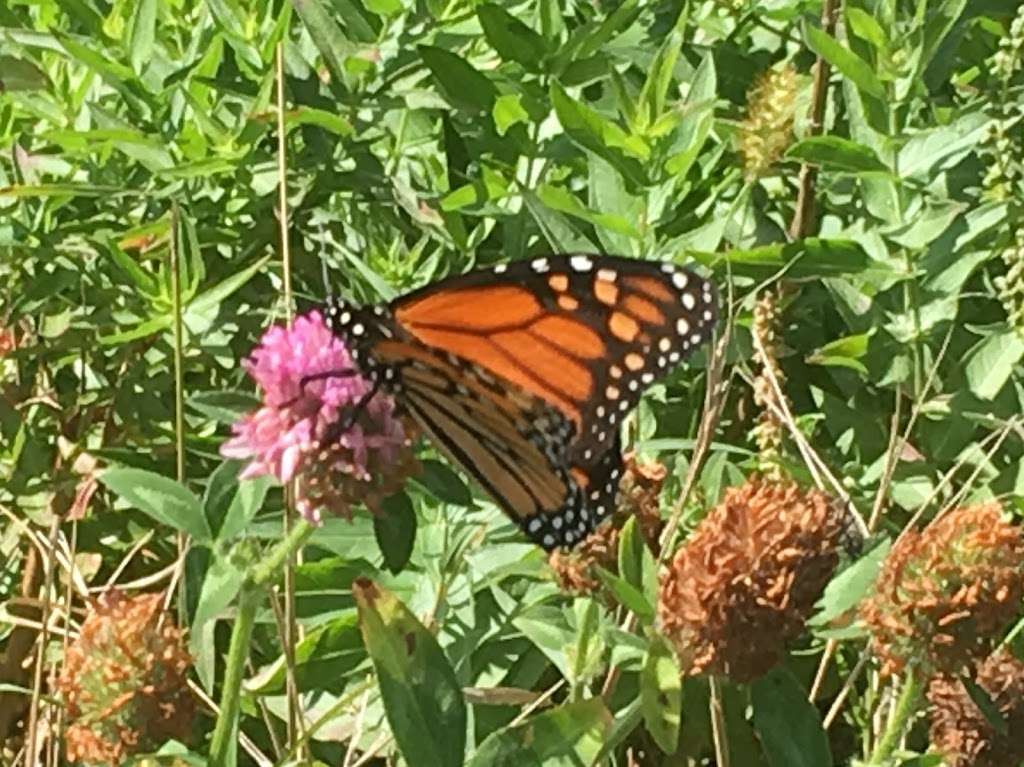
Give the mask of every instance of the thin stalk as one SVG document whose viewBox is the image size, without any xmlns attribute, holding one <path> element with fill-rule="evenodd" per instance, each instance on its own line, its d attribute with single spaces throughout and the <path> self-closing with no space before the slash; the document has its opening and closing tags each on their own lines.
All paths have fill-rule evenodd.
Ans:
<svg viewBox="0 0 1024 767">
<path fill-rule="evenodd" d="M 228 767 L 229 748 L 236 729 L 240 706 L 242 681 L 257 609 L 263 595 L 263 589 L 267 587 L 315 528 L 307 522 L 300 519 L 292 526 L 287 537 L 274 546 L 264 558 L 250 568 L 240 593 L 238 611 L 233 627 L 219 709 L 219 713 L 212 738 L 209 764 L 213 767 Z"/>
<path fill-rule="evenodd" d="M 170 270 L 172 294 L 175 428 L 176 476 L 179 483 L 183 483 L 185 479 L 185 437 L 183 363 L 184 350 L 183 331 L 180 244 L 179 236 L 181 219 L 178 204 L 174 200 L 171 211 L 171 232 L 169 242 Z M 178 574 L 183 570 L 188 543 L 187 535 L 180 531 L 177 535 L 178 563 Z M 177 583 L 180 609 L 186 604 L 184 578 L 180 578 Z M 165 609 L 169 607 L 175 589 L 168 589 L 165 601 Z"/>
<path fill-rule="evenodd" d="M 922 684 L 918 675 L 910 670 L 904 683 L 898 699 L 881 737 L 876 744 L 869 762 L 869 767 L 882 767 L 895 751 L 907 729 L 910 722 L 917 710 L 918 704 L 922 689 Z"/>
<path fill-rule="evenodd" d="M 717 767 L 730 767 L 730 759 L 727 741 L 727 735 L 721 691 L 720 680 L 713 675 L 710 679 L 710 714 L 712 726 L 712 733 Z"/>
<path fill-rule="evenodd" d="M 212 738 L 209 763 L 213 767 L 229 767 L 229 755 L 238 724 L 243 676 L 256 614 L 262 592 L 251 583 L 245 583 L 240 593 L 238 611 L 233 627 L 226 667 L 219 713 Z"/>
<path fill-rule="evenodd" d="M 289 210 L 287 194 L 287 138 L 285 126 L 285 78 L 283 40 L 276 45 L 275 65 L 277 120 L 277 153 L 279 180 L 278 195 L 280 242 L 282 262 L 282 283 L 287 325 L 291 325 L 293 318 L 293 304 L 289 231 Z M 299 739 L 298 693 L 295 677 L 294 647 L 301 637 L 295 619 L 295 602 L 294 561 L 288 560 L 284 576 L 284 632 L 281 636 L 286 666 L 287 732 L 289 745 Z M 294 514 L 294 483 L 285 490 L 286 505 L 283 524 L 285 538 L 290 535 Z"/>
</svg>

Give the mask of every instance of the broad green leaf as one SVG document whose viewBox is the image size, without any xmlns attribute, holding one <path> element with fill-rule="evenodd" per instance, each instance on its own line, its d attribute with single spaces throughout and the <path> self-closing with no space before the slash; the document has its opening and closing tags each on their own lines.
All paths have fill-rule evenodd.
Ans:
<svg viewBox="0 0 1024 767">
<path fill-rule="evenodd" d="M 678 742 L 681 719 L 682 701 L 682 674 L 672 648 L 659 636 L 655 636 L 650 642 L 640 677 L 640 692 L 644 726 L 662 751 L 669 754 L 674 753 Z"/>
<path fill-rule="evenodd" d="M 199 542 L 208 542 L 211 538 L 211 533 L 198 498 L 178 482 L 158 474 L 141 469 L 116 467 L 105 470 L 100 476 L 100 481 L 117 495 L 158 522 L 192 536 Z"/>
<path fill-rule="evenodd" d="M 978 397 L 985 400 L 991 400 L 1000 392 L 1009 379 L 1015 367 L 1024 355 L 1024 336 L 1015 328 L 995 332 L 984 339 L 968 352 L 965 365 L 965 372 L 969 388 Z"/>
<path fill-rule="evenodd" d="M 366 659 L 367 655 L 359 628 L 357 610 L 348 610 L 344 614 L 310 630 L 296 646 L 294 654 L 294 672 L 298 689 L 305 691 L 340 691 L 344 688 L 350 674 Z M 259 695 L 281 695 L 286 689 L 287 661 L 283 654 L 244 683 L 246 691 Z"/>
<path fill-rule="evenodd" d="M 374 515 L 373 519 L 375 536 L 386 566 L 391 573 L 396 574 L 404 569 L 412 552 L 417 526 L 417 517 L 411 501 L 406 493 L 398 492 L 385 499 L 381 505 L 381 513 Z"/>
<path fill-rule="evenodd" d="M 853 240 L 809 238 L 804 240 L 783 245 L 777 244 L 746 250 L 733 250 L 717 254 L 695 252 L 691 254 L 696 260 L 715 270 L 725 272 L 728 268 L 734 274 L 762 279 L 774 276 L 785 267 L 785 275 L 790 278 L 815 278 L 857 274 L 870 270 L 884 270 L 882 266 L 873 264 L 862 246 Z"/>
<path fill-rule="evenodd" d="M 833 760 L 818 710 L 808 701 L 807 693 L 798 683 L 790 672 L 784 668 L 776 668 L 751 684 L 751 699 L 753 711 L 753 723 L 771 767 L 831 767 Z"/>
<path fill-rule="evenodd" d="M 817 604 L 817 612 L 809 622 L 816 627 L 826 627 L 850 613 L 869 592 L 874 583 L 882 563 L 891 548 L 891 541 L 885 539 L 836 576 L 830 581 Z"/>
<path fill-rule="evenodd" d="M 480 745 L 468 763 L 468 767 L 576 767 L 593 764 L 612 725 L 612 718 L 600 697 L 563 705 L 555 709 L 534 715 L 521 725 L 492 733 Z"/>
<path fill-rule="evenodd" d="M 358 579 L 353 586 L 364 644 L 374 666 L 385 711 L 392 733 L 406 763 L 412 767 L 461 767 L 464 763 L 467 715 L 461 689 L 446 656 L 434 637 L 395 596 L 367 579 Z"/>
<path fill-rule="evenodd" d="M 492 112 L 497 96 L 497 90 L 489 78 L 477 70 L 464 59 L 448 50 L 438 47 L 421 44 L 418 48 L 421 57 L 433 76 L 446 100 L 454 106 L 472 112 Z"/>
<path fill-rule="evenodd" d="M 889 170 L 872 149 L 856 142 L 836 136 L 815 136 L 800 141 L 790 147 L 786 154 L 788 158 L 815 165 L 831 170 L 854 173 L 880 173 L 889 174 Z"/>
<path fill-rule="evenodd" d="M 497 4 L 487 3 L 478 7 L 477 14 L 488 42 L 504 60 L 517 62 L 529 71 L 540 71 L 547 53 L 547 47 L 543 37 Z"/>
</svg>

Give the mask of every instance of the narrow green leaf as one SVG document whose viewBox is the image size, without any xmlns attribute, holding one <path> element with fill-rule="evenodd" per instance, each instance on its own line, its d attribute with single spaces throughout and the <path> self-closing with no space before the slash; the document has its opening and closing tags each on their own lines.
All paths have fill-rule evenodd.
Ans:
<svg viewBox="0 0 1024 767">
<path fill-rule="evenodd" d="M 345 59 L 359 52 L 359 48 L 346 37 L 336 20 L 332 8 L 323 0 L 291 0 L 292 4 L 310 35 L 314 43 L 323 56 L 334 77 L 344 82 L 346 73 Z"/>
<path fill-rule="evenodd" d="M 619 603 L 631 611 L 646 624 L 652 622 L 655 616 L 655 610 L 652 603 L 645 596 L 641 589 L 634 586 L 623 578 L 614 574 L 603 568 L 597 568 L 596 573 L 604 586 Z"/>
<path fill-rule="evenodd" d="M 788 158 L 842 172 L 861 173 L 867 172 L 888 174 L 891 172 L 871 148 L 850 140 L 836 136 L 815 136 L 800 141 L 790 147 L 786 154 Z"/>
<path fill-rule="evenodd" d="M 675 654 L 662 637 L 656 635 L 650 642 L 640 677 L 640 695 L 645 728 L 663 752 L 670 754 L 676 752 L 681 721 L 682 699 L 682 676 Z"/>
<path fill-rule="evenodd" d="M 204 658 L 205 643 L 211 641 L 214 626 L 209 624 L 222 616 L 240 591 L 245 575 L 227 555 L 215 555 L 204 577 L 190 630 L 189 643 L 191 652 L 195 658 Z M 210 659 L 210 672 L 214 671 L 215 654 Z M 213 673 L 208 681 L 212 682 Z"/>
<path fill-rule="evenodd" d="M 385 566 L 394 574 L 401 572 L 407 563 L 412 552 L 417 526 L 417 518 L 411 501 L 406 493 L 400 491 L 390 496 L 382 502 L 382 513 L 374 516 L 373 523 L 376 540 L 384 558 Z"/>
<path fill-rule="evenodd" d="M 523 724 L 492 733 L 481 743 L 466 767 L 540 767 L 544 765 L 589 765 L 594 763 L 612 726 L 612 718 L 600 697 L 567 704 L 546 712 L 532 716 Z"/>
<path fill-rule="evenodd" d="M 857 274 L 870 270 L 888 271 L 881 265 L 873 263 L 861 245 L 853 240 L 817 238 L 810 238 L 785 245 L 771 245 L 750 249 L 740 249 L 714 254 L 695 252 L 691 254 L 696 260 L 717 271 L 725 271 L 727 267 L 735 274 L 761 279 L 772 276 L 785 266 L 788 278 L 814 278 Z"/>
<path fill-rule="evenodd" d="M 643 589 L 643 555 L 646 545 L 638 529 L 636 516 L 630 516 L 620 531 L 618 554 L 618 565 L 619 575 L 628 583 L 639 591 Z"/>
<path fill-rule="evenodd" d="M 684 39 L 683 34 L 689 15 L 689 4 L 684 2 L 674 27 L 662 44 L 648 70 L 647 76 L 638 98 L 640 122 L 644 131 L 653 124 L 663 113 L 668 92 Z"/>
<path fill-rule="evenodd" d="M 488 42 L 504 60 L 517 62 L 530 71 L 540 71 L 548 52 L 546 43 L 542 36 L 498 5 L 487 3 L 478 7 L 477 14 Z"/>
<path fill-rule="evenodd" d="M 115 467 L 106 470 L 100 476 L 100 481 L 113 492 L 158 522 L 193 536 L 199 542 L 209 542 L 212 536 L 199 500 L 186 488 L 176 481 L 155 473 L 140 469 Z"/>
<path fill-rule="evenodd" d="M 557 211 L 571 215 L 599 227 L 636 239 L 641 237 L 634 224 L 621 215 L 610 213 L 601 213 L 593 211 L 586 207 L 569 190 L 545 183 L 537 188 L 536 195 L 545 205 Z"/>
<path fill-rule="evenodd" d="M 822 57 L 854 84 L 861 93 L 883 100 L 886 96 L 884 85 L 876 76 L 871 66 L 851 50 L 845 47 L 818 27 L 808 24 L 805 28 L 805 36 L 811 50 Z"/>
<path fill-rule="evenodd" d="M 152 56 L 157 12 L 157 0 L 141 0 L 136 4 L 131 24 L 130 47 L 130 59 L 132 67 L 135 72 L 140 73 L 145 65 L 149 63 Z"/>
<path fill-rule="evenodd" d="M 492 112 L 498 91 L 488 77 L 478 71 L 463 58 L 443 48 L 421 44 L 418 48 L 421 57 L 436 81 L 442 94 L 449 103 L 458 108 L 473 112 Z"/>
<path fill-rule="evenodd" d="M 818 710 L 808 701 L 807 693 L 787 669 L 777 667 L 751 685 L 751 699 L 753 711 L 753 723 L 771 767 L 831 767 L 833 760 Z"/>
<path fill-rule="evenodd" d="M 219 391 L 195 392 L 187 398 L 186 405 L 191 408 L 219 423 L 226 424 L 231 424 L 237 421 L 246 413 L 259 407 L 260 401 L 250 393 L 238 391 L 223 390 Z"/>
<path fill-rule="evenodd" d="M 373 662 L 386 715 L 399 750 L 410 767 L 460 767 L 464 764 L 467 714 L 462 692 L 447 658 L 434 637 L 396 597 L 367 579 L 357 579 L 353 585 L 365 647 Z"/>
</svg>

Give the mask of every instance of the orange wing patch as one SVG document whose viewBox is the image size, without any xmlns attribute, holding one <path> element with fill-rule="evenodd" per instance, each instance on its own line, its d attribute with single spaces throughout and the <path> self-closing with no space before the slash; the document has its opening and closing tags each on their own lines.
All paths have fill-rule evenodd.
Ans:
<svg viewBox="0 0 1024 767">
<path fill-rule="evenodd" d="M 626 285 L 630 288 L 657 300 L 657 301 L 670 303 L 675 301 L 675 294 L 663 283 L 651 277 L 631 276 L 625 279 Z"/>
<path fill-rule="evenodd" d="M 621 308 L 628 312 L 638 319 L 650 324 L 660 325 L 665 323 L 666 318 L 663 312 L 654 304 L 636 295 L 627 295 L 621 304 Z"/>
<path fill-rule="evenodd" d="M 522 325 L 541 315 L 542 309 L 538 300 L 531 292 L 516 286 L 497 286 L 480 288 L 467 288 L 431 294 L 397 310 L 394 315 L 403 325 L 412 326 L 416 324 L 467 330 L 475 332 L 485 332 L 499 328 Z"/>
<path fill-rule="evenodd" d="M 530 329 L 533 333 L 558 346 L 576 357 L 586 359 L 597 359 L 603 357 L 607 348 L 599 334 L 581 321 L 566 317 L 548 315 L 531 324 Z"/>
</svg>

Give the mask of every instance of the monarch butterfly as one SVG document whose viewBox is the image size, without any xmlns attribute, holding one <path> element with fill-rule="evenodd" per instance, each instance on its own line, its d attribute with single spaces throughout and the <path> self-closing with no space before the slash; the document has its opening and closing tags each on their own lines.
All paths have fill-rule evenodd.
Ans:
<svg viewBox="0 0 1024 767">
<path fill-rule="evenodd" d="M 367 399 L 380 389 L 389 392 L 452 461 L 474 477 L 529 538 L 547 550 L 572 546 L 585 538 L 614 509 L 622 465 L 618 426 L 646 387 L 710 337 L 717 315 L 716 291 L 709 281 L 673 264 L 579 254 L 538 258 L 466 273 L 413 291 L 386 305 L 355 307 L 337 297 L 327 298 L 324 314 L 328 327 L 346 342 L 357 369 L 373 384 Z"/>
</svg>

